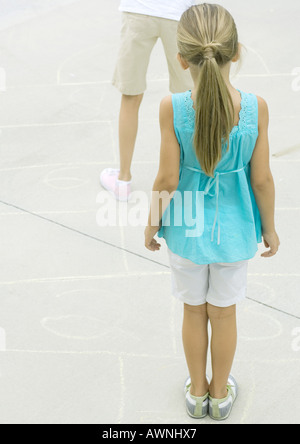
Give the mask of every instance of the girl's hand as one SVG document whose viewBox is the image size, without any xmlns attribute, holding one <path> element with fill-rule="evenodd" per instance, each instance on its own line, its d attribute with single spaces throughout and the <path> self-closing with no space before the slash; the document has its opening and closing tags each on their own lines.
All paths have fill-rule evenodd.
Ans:
<svg viewBox="0 0 300 444">
<path fill-rule="evenodd" d="M 160 227 L 156 227 L 148 226 L 145 231 L 145 247 L 149 250 L 154 252 L 160 250 L 161 246 L 154 238 L 154 237 L 157 233 L 159 231 Z"/>
<path fill-rule="evenodd" d="M 261 256 L 267 258 L 269 258 L 275 256 L 277 253 L 280 245 L 280 241 L 278 236 L 276 232 L 275 231 L 271 233 L 265 233 L 263 236 L 265 246 L 270 249 L 269 251 L 262 254 Z"/>
</svg>

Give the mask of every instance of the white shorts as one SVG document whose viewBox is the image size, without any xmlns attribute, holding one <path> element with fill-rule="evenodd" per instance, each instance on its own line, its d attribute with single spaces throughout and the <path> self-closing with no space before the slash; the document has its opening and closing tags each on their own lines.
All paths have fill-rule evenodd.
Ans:
<svg viewBox="0 0 300 444">
<path fill-rule="evenodd" d="M 224 263 L 205 265 L 199 265 L 181 257 L 168 250 L 171 269 L 173 293 L 176 298 L 188 305 L 195 306 L 199 306 L 208 303 L 214 306 L 225 308 L 236 304 L 247 297 L 247 284 L 248 260 L 234 263 Z"/>
</svg>

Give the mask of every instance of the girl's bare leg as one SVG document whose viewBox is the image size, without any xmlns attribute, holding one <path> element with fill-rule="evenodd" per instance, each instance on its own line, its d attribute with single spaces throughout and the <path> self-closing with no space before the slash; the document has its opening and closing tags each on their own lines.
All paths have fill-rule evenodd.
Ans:
<svg viewBox="0 0 300 444">
<path fill-rule="evenodd" d="M 198 397 L 202 397 L 206 395 L 208 391 L 208 384 L 206 376 L 208 345 L 208 325 L 207 304 L 195 307 L 184 304 L 184 316 L 182 337 L 187 363 L 189 369 L 192 382 L 191 391 L 190 390 L 191 395 Z"/>
<path fill-rule="evenodd" d="M 138 116 L 141 103 L 143 98 L 143 94 L 134 96 L 122 95 L 121 106 L 119 120 L 119 136 L 120 158 L 120 171 L 119 180 L 126 181 L 131 181 L 131 167 L 138 129 Z"/>
<path fill-rule="evenodd" d="M 211 347 L 212 363 L 213 378 L 211 382 L 209 391 L 212 398 L 221 399 L 226 398 L 228 393 L 227 390 L 228 379 L 231 371 L 236 350 L 237 342 L 236 305 L 226 308 L 220 308 L 207 304 L 207 311 L 210 321 L 212 329 Z"/>
</svg>

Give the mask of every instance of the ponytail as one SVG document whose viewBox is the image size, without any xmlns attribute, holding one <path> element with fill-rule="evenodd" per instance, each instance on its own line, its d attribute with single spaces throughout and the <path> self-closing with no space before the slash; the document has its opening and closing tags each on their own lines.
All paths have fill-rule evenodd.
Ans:
<svg viewBox="0 0 300 444">
<path fill-rule="evenodd" d="M 214 177 L 214 172 L 216 167 L 222 158 L 222 149 L 224 141 L 229 143 L 229 137 L 234 124 L 234 108 L 231 96 L 223 78 L 215 57 L 206 57 L 200 70 L 199 84 L 198 82 L 196 101 L 196 116 L 194 142 L 196 154 L 202 169 L 208 176 Z"/>
</svg>

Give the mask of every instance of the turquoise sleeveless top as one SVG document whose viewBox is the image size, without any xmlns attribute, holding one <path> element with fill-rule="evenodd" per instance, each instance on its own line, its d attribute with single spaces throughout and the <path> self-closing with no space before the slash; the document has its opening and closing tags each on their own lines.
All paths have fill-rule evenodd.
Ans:
<svg viewBox="0 0 300 444">
<path fill-rule="evenodd" d="M 258 136 L 258 101 L 255 95 L 241 92 L 241 107 L 239 124 L 232 131 L 230 135 L 230 150 L 227 143 L 223 145 L 223 156 L 215 171 L 215 178 L 210 178 L 202 171 L 193 146 L 193 139 L 195 127 L 195 113 L 191 90 L 187 92 L 172 96 L 174 115 L 174 127 L 181 151 L 180 180 L 176 194 L 163 216 L 162 223 L 158 236 L 165 239 L 168 246 L 172 252 L 197 264 L 226 263 L 232 263 L 253 258 L 258 250 L 258 243 L 262 243 L 262 228 L 260 216 L 251 185 L 250 176 L 250 163 Z M 196 215 L 201 218 L 202 229 L 191 231 L 191 222 Z M 200 216 L 197 207 L 202 209 Z M 178 224 L 178 215 L 180 220 Z"/>
</svg>

